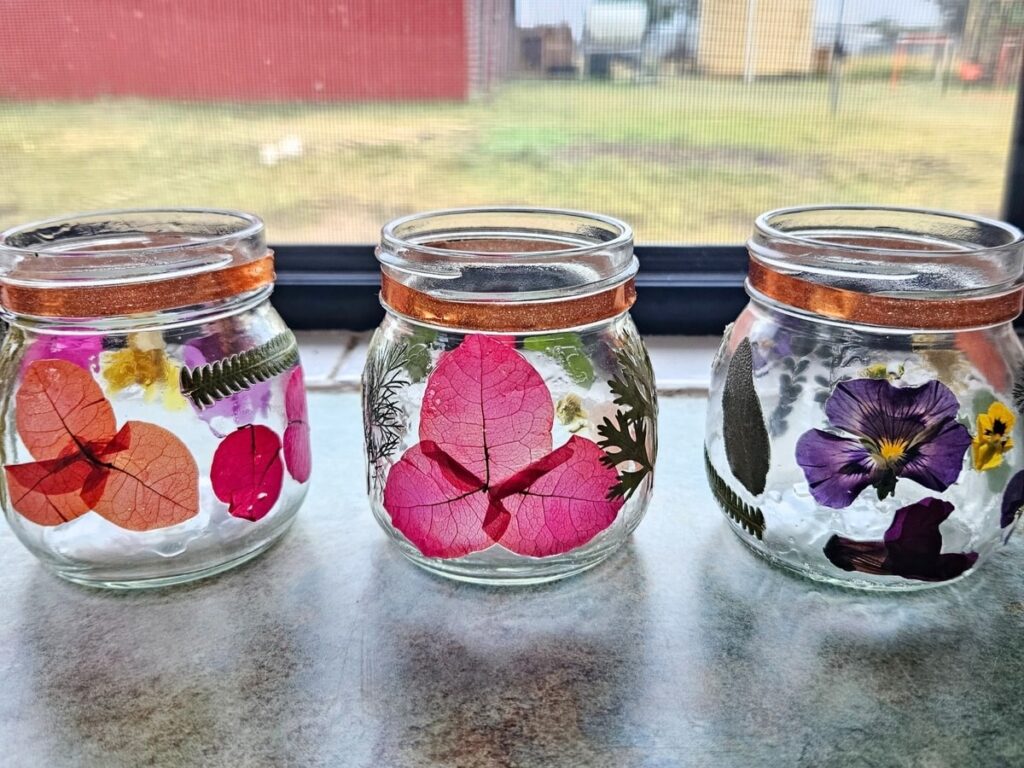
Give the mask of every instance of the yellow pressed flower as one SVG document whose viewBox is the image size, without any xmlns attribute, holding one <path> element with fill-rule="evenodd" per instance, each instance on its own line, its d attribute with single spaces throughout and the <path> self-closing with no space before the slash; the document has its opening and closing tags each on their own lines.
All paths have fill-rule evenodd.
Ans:
<svg viewBox="0 0 1024 768">
<path fill-rule="evenodd" d="M 115 394 L 133 386 L 141 387 L 145 401 L 151 402 L 160 396 L 164 407 L 171 410 L 179 410 L 188 405 L 178 387 L 179 367 L 167 357 L 161 341 L 155 343 L 151 334 L 136 334 L 129 337 L 129 345 L 124 349 L 104 353 L 101 357 L 101 370 L 109 392 Z"/>
<path fill-rule="evenodd" d="M 999 402 L 994 402 L 989 407 L 988 411 L 977 416 L 977 431 L 972 441 L 972 453 L 974 469 L 983 471 L 999 467 L 1003 461 L 1003 454 L 1013 448 L 1012 431 L 1015 421 L 1015 416 L 1006 406 Z"/>
<path fill-rule="evenodd" d="M 556 405 L 556 414 L 560 423 L 569 427 L 569 432 L 578 432 L 584 425 L 587 415 L 583 407 L 582 399 L 577 395 L 573 393 L 569 393 L 559 400 Z"/>
</svg>

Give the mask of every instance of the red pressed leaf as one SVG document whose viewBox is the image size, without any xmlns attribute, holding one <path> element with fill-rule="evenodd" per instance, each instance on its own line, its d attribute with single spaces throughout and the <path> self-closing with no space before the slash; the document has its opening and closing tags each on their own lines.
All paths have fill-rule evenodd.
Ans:
<svg viewBox="0 0 1024 768">
<path fill-rule="evenodd" d="M 281 440 L 270 428 L 260 425 L 246 425 L 236 430 L 221 442 L 214 454 L 211 470 L 212 487 L 218 499 L 229 504 L 229 513 L 234 516 L 254 521 L 262 519 L 278 500 L 282 486 L 284 469 L 281 457 Z"/>
<path fill-rule="evenodd" d="M 12 506 L 24 517 L 39 525 L 49 526 L 58 525 L 80 516 L 90 510 L 90 505 L 83 501 L 80 492 L 86 480 L 93 471 L 95 465 L 76 453 L 67 457 L 5 467 L 8 490 Z"/>
<path fill-rule="evenodd" d="M 424 441 L 409 449 L 390 470 L 384 492 L 383 503 L 397 529 L 424 554 L 431 557 L 451 558 L 458 557 L 490 546 L 494 541 L 482 527 L 490 503 L 483 481 L 476 477 L 431 441 Z"/>
<path fill-rule="evenodd" d="M 16 397 L 16 425 L 18 433 L 29 452 L 38 461 L 58 458 L 79 444 L 108 442 L 115 436 L 116 422 L 113 410 L 99 386 L 90 374 L 73 363 L 63 360 L 49 359 L 34 362 L 27 367 Z"/>
<path fill-rule="evenodd" d="M 487 483 L 496 483 L 550 452 L 554 411 L 551 397 L 540 375 L 516 350 L 505 343 L 482 335 L 470 335 L 457 348 L 443 357 L 429 379 L 423 400 L 419 432 L 420 439 L 434 441 L 459 463 Z"/>
<path fill-rule="evenodd" d="M 540 557 L 562 554 L 585 544 L 612 524 L 624 503 L 624 499 L 607 500 L 608 490 L 619 480 L 616 471 L 602 464 L 600 460 L 604 452 L 592 441 L 575 435 L 563 446 L 493 489 L 492 495 L 500 499 L 511 519 L 499 541 L 501 545 L 521 555 Z"/>
<path fill-rule="evenodd" d="M 198 468 L 191 453 L 181 440 L 168 430 L 153 424 L 137 421 L 128 421 L 98 457 L 109 470 L 103 473 L 95 472 L 83 485 L 82 498 L 99 514 L 122 528 L 135 531 L 146 531 L 178 524 L 195 515 L 198 510 Z"/>
<path fill-rule="evenodd" d="M 59 360 L 39 360 L 28 366 L 16 397 L 18 434 L 37 462 L 5 467 L 12 507 L 24 517 L 40 525 L 59 525 L 92 510 L 121 527 L 140 531 L 177 524 L 198 513 L 198 469 L 189 451 L 177 437 L 161 427 L 143 422 L 128 422 L 118 433 L 113 410 L 90 374 L 69 361 Z"/>
<path fill-rule="evenodd" d="M 307 482 L 311 474 L 311 459 L 310 436 L 306 396 L 302 367 L 296 367 L 290 375 L 286 389 L 285 400 L 286 416 L 288 423 L 283 436 L 284 457 L 288 471 L 295 480 L 301 483 Z"/>
</svg>

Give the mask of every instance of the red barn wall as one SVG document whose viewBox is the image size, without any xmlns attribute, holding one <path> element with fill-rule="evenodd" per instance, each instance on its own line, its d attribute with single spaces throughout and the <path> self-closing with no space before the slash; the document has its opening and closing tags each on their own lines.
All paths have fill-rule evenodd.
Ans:
<svg viewBox="0 0 1024 768">
<path fill-rule="evenodd" d="M 83 99 L 110 95 L 176 99 L 260 101 L 465 99 L 470 91 L 466 18 L 461 0 L 57 0 L 8 0 L 0 4 L 0 99 Z"/>
</svg>

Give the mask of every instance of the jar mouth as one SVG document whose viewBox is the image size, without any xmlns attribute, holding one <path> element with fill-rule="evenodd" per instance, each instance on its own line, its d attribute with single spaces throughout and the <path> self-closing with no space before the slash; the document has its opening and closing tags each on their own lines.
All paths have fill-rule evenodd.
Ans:
<svg viewBox="0 0 1024 768">
<path fill-rule="evenodd" d="M 58 217 L 12 228 L 0 233 L 0 307 L 8 316 L 74 319 L 129 316 L 215 303 L 268 288 L 274 282 L 273 258 L 266 246 L 263 221 L 252 214 L 229 210 L 178 208 L 101 211 Z"/>
<path fill-rule="evenodd" d="M 0 233 L 0 283 L 57 287 L 64 285 L 86 286 L 168 279 L 218 269 L 264 257 L 267 253 L 263 221 L 255 215 L 231 210 L 176 208 L 172 209 L 130 209 L 90 212 L 53 218 L 14 227 Z"/>
<path fill-rule="evenodd" d="M 382 301 L 387 309 L 415 320 L 444 327 L 501 331 L 527 331 L 588 324 L 625 312 L 634 299 L 632 279 L 638 270 L 630 226 L 616 219 L 598 214 L 558 209 L 507 207 L 482 207 L 425 212 L 397 219 L 385 225 L 376 254 L 382 269 Z"/>
<path fill-rule="evenodd" d="M 937 210 L 852 205 L 846 206 L 812 206 L 774 210 L 759 216 L 748 244 L 750 259 L 747 287 L 753 297 L 814 315 L 859 324 L 901 328 L 946 329 L 981 327 L 1009 321 L 1020 313 L 1024 251 L 1024 234 L 1012 225 L 987 218 Z"/>
<path fill-rule="evenodd" d="M 771 266 L 803 273 L 808 280 L 871 293 L 884 292 L 942 295 L 1005 290 L 1019 281 L 1024 267 L 1024 234 L 1012 225 L 983 217 L 939 210 L 861 205 L 795 207 L 770 211 L 757 217 L 754 234 L 748 242 L 751 257 Z"/>
</svg>

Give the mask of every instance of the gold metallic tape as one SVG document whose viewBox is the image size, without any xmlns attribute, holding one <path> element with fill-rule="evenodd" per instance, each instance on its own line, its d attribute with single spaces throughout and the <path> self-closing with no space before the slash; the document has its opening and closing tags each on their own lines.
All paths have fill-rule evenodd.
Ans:
<svg viewBox="0 0 1024 768">
<path fill-rule="evenodd" d="M 828 318 L 863 324 L 896 328 L 950 330 L 995 325 L 1011 321 L 1022 312 L 1022 285 L 1000 295 L 972 298 L 935 300 L 902 298 L 869 294 L 828 286 L 776 271 L 751 258 L 749 265 L 748 285 L 764 296 L 786 305 Z"/>
<path fill-rule="evenodd" d="M 82 287 L 31 287 L 7 284 L 0 285 L 0 303 L 12 313 L 39 317 L 92 318 L 156 312 L 222 300 L 272 284 L 275 278 L 273 252 L 268 252 L 266 256 L 250 262 L 214 271 L 141 283 Z"/>
<path fill-rule="evenodd" d="M 490 332 L 522 332 L 556 330 L 585 325 L 614 317 L 628 310 L 635 303 L 636 293 L 633 279 L 613 288 L 587 296 L 549 301 L 519 302 L 464 302 L 439 299 L 408 287 L 384 274 L 381 285 L 381 300 L 385 307 L 409 318 L 429 324 L 443 327 Z"/>
</svg>

